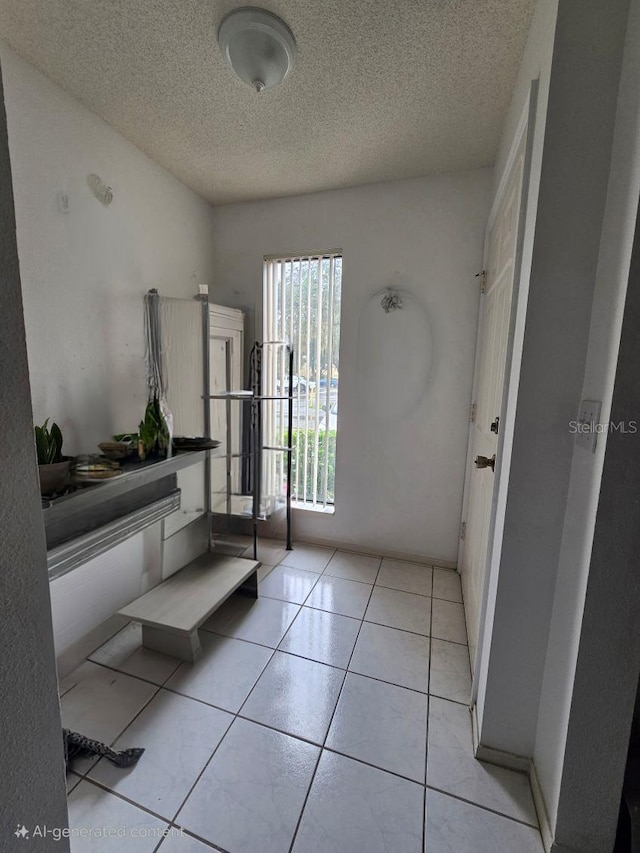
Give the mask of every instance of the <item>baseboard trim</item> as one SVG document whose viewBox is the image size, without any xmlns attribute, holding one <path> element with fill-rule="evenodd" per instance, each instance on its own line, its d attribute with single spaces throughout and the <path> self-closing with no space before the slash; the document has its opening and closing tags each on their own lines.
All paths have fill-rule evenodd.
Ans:
<svg viewBox="0 0 640 853">
<path fill-rule="evenodd" d="M 471 708 L 473 741 L 474 755 L 478 760 L 523 773 L 529 775 L 532 767 L 532 762 L 530 758 L 493 748 L 485 746 L 479 743 L 477 718 L 476 713 L 476 705 L 474 704 Z"/>
<path fill-rule="evenodd" d="M 529 777 L 534 805 L 538 819 L 545 853 L 560 853 L 559 848 L 554 847 L 554 842 L 542 789 L 537 774 L 534 762 L 531 758 L 484 746 L 479 743 L 477 712 L 475 703 L 471 708 L 473 746 L 475 758 L 502 767 L 524 773 Z"/>
<path fill-rule="evenodd" d="M 538 818 L 545 853 L 551 853 L 552 849 L 559 849 L 554 847 L 554 840 L 548 816 L 545 800 L 535 766 L 532 761 L 529 775 L 534 803 Z"/>
<path fill-rule="evenodd" d="M 294 537 L 294 543 L 307 544 L 338 549 L 350 552 L 374 556 L 378 556 L 446 569 L 457 570 L 457 565 L 456 561 L 451 561 L 403 552 L 370 547 L 351 543 L 337 541 L 333 539 L 327 539 L 305 535 Z"/>
<path fill-rule="evenodd" d="M 486 763 L 492 764 L 526 774 L 530 774 L 531 764 L 531 760 L 525 757 L 478 744 L 475 750 L 475 754 L 476 758 Z"/>
<path fill-rule="evenodd" d="M 75 641 L 57 655 L 56 662 L 59 680 L 61 680 L 78 666 L 99 647 L 121 630 L 126 623 L 120 616 L 112 615 L 103 622 Z"/>
</svg>

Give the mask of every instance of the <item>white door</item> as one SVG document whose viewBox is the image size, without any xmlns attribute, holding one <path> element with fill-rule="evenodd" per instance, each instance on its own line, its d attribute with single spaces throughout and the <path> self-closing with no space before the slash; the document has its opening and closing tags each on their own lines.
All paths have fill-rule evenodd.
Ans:
<svg viewBox="0 0 640 853">
<path fill-rule="evenodd" d="M 478 344 L 476 354 L 476 379 L 470 441 L 471 453 L 465 488 L 467 493 L 466 508 L 459 563 L 463 587 L 472 669 L 475 668 L 479 623 L 487 564 L 489 560 L 487 549 L 491 509 L 495 478 L 493 469 L 497 454 L 515 267 L 526 147 L 526 132 L 523 132 L 492 222 L 488 230 L 485 251 L 485 272 Z"/>
<path fill-rule="evenodd" d="M 218 395 L 230 391 L 243 390 L 243 377 L 244 315 L 241 310 L 210 304 L 210 369 L 209 374 L 211 395 Z M 230 447 L 233 458 L 227 461 L 227 401 L 213 399 L 211 403 L 211 437 L 221 441 L 221 448 L 211 454 L 211 507 L 214 512 L 226 512 L 227 498 L 227 462 L 230 462 L 231 492 L 236 495 L 241 493 L 241 467 L 239 455 L 242 449 L 242 403 L 236 400 L 230 401 Z M 234 501 L 231 505 L 236 508 Z"/>
</svg>

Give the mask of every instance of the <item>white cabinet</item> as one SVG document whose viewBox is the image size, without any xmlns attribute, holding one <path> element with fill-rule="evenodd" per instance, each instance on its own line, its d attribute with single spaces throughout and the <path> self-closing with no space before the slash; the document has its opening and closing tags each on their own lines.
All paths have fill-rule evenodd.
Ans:
<svg viewBox="0 0 640 853">
<path fill-rule="evenodd" d="M 196 519 L 203 515 L 206 509 L 205 502 L 205 463 L 201 462 L 182 469 L 177 474 L 177 484 L 181 492 L 180 508 L 164 519 L 163 539 L 168 538 Z"/>
</svg>

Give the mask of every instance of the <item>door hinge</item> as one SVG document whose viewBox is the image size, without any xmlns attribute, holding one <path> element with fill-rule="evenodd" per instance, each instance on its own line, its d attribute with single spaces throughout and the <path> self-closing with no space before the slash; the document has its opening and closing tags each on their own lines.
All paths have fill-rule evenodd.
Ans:
<svg viewBox="0 0 640 853">
<path fill-rule="evenodd" d="M 486 270 L 482 270 L 482 271 L 475 275 L 475 277 L 480 278 L 480 293 L 482 294 L 486 293 L 486 281 L 487 275 Z"/>
<path fill-rule="evenodd" d="M 466 521 L 462 521 L 460 525 L 460 535 L 459 537 L 461 541 L 465 541 L 466 531 Z"/>
<path fill-rule="evenodd" d="M 470 407 L 470 410 L 469 419 L 471 423 L 475 423 L 477 410 L 477 403 L 473 402 Z"/>
</svg>

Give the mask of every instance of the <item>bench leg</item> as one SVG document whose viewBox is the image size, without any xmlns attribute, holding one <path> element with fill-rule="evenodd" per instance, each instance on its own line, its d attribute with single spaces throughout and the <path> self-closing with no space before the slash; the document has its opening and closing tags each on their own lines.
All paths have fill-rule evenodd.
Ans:
<svg viewBox="0 0 640 853">
<path fill-rule="evenodd" d="M 190 634 L 182 635 L 143 625 L 142 630 L 142 643 L 144 647 L 193 663 L 197 660 L 201 653 L 200 641 L 197 629 Z"/>
<path fill-rule="evenodd" d="M 236 591 L 237 593 L 254 598 L 258 598 L 258 573 L 257 569 L 253 574 L 248 577 L 244 582 Z"/>
</svg>

